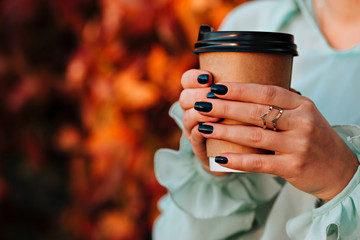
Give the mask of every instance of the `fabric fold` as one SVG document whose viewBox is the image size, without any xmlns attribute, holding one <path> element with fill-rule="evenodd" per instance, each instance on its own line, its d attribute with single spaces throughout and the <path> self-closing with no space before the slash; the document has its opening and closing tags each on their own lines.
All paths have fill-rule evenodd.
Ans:
<svg viewBox="0 0 360 240">
<path fill-rule="evenodd" d="M 281 189 L 281 185 L 276 181 L 272 175 L 249 173 L 235 173 L 220 177 L 207 172 L 202 166 L 200 162 L 192 152 L 190 142 L 182 135 L 180 142 L 180 149 L 177 151 L 166 149 L 161 149 L 155 153 L 155 172 L 159 183 L 168 189 L 170 197 L 177 206 L 185 212 L 196 218 L 203 219 L 207 219 L 227 216 L 240 211 L 255 211 L 256 206 L 263 203 L 272 200 Z M 178 102 L 170 109 L 170 114 L 179 125 L 182 113 L 179 109 Z"/>
<path fill-rule="evenodd" d="M 356 125 L 337 125 L 333 127 L 338 134 L 343 138 L 348 145 L 357 156 L 359 159 L 360 157 L 360 127 Z"/>
<path fill-rule="evenodd" d="M 287 227 L 288 235 L 294 239 L 303 239 L 307 240 L 314 239 L 344 239 L 355 240 L 360 239 L 360 168 L 359 166 L 352 179 L 344 190 L 331 200 L 322 206 L 288 221 Z M 355 125 L 338 125 L 333 127 L 338 134 L 343 138 L 360 160 L 360 143 L 358 140 L 360 136 L 360 127 Z"/>
<path fill-rule="evenodd" d="M 288 234 L 293 239 L 303 239 L 307 240 L 314 239 L 344 239 L 355 240 L 360 239 L 360 169 L 359 167 L 353 178 L 345 189 L 333 199 L 322 206 L 290 220 L 287 225 Z"/>
</svg>

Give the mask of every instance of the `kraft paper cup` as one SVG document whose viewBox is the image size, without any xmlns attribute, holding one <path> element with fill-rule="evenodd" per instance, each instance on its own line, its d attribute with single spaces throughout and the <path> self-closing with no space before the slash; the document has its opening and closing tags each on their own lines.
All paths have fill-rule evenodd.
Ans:
<svg viewBox="0 0 360 240">
<path fill-rule="evenodd" d="M 283 33 L 271 32 L 217 31 L 215 33 L 211 27 L 203 25 L 200 28 L 198 40 L 195 44 L 194 53 L 199 55 L 200 69 L 207 70 L 213 74 L 214 83 L 230 82 L 254 83 L 280 86 L 289 90 L 290 87 L 293 57 L 298 55 L 296 46 L 292 35 Z M 239 172 L 239 171 L 227 168 L 215 162 L 215 157 L 227 152 L 236 153 L 251 153 L 272 154 L 272 152 L 261 149 L 252 148 L 220 140 L 207 139 L 206 143 L 209 160 L 210 170 L 220 172 Z M 227 124 L 244 124 L 230 119 L 225 119 L 220 123 Z"/>
</svg>

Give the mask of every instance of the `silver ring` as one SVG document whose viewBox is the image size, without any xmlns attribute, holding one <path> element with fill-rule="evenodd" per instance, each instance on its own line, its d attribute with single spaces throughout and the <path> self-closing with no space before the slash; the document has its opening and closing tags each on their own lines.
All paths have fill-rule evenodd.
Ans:
<svg viewBox="0 0 360 240">
<path fill-rule="evenodd" d="M 277 129 L 276 121 L 281 117 L 284 111 L 284 110 L 278 107 L 274 106 L 270 106 L 268 110 L 262 115 L 259 117 L 262 119 L 263 123 L 263 128 L 266 129 L 266 122 L 265 117 L 269 114 L 272 109 L 275 109 L 279 111 L 278 113 L 271 121 L 273 125 L 273 130 L 276 131 Z"/>
<path fill-rule="evenodd" d="M 282 109 L 278 107 L 272 106 L 272 108 L 277 110 L 279 111 L 276 117 L 271 120 L 271 121 L 273 125 L 273 130 L 276 131 L 277 129 L 276 122 L 281 116 L 283 112 L 283 109 Z"/>
<path fill-rule="evenodd" d="M 265 117 L 269 114 L 272 109 L 272 106 L 270 106 L 268 110 L 266 111 L 268 112 L 266 112 L 262 115 L 259 117 L 262 119 L 263 123 L 263 128 L 266 129 L 266 122 Z"/>
</svg>

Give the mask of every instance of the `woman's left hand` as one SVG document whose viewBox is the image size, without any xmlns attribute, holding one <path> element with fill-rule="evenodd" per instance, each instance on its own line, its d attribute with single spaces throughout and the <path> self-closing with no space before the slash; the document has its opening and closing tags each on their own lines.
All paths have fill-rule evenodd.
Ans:
<svg viewBox="0 0 360 240">
<path fill-rule="evenodd" d="M 203 123 L 213 127 L 212 133 L 202 133 L 206 138 L 219 139 L 251 147 L 274 151 L 276 155 L 264 154 L 247 154 L 225 153 L 221 155 L 227 162 L 223 166 L 234 169 L 250 172 L 259 172 L 277 175 L 285 179 L 295 187 L 326 201 L 330 200 L 344 189 L 355 173 L 359 164 L 357 158 L 330 125 L 318 110 L 313 102 L 307 98 L 280 87 L 255 84 L 231 83 L 223 83 L 219 85 L 213 85 L 211 89 L 220 99 L 205 99 L 200 103 L 196 103 L 195 107 L 204 115 L 219 118 L 234 119 L 251 125 L 227 125 L 219 123 Z M 284 111 L 276 122 L 276 132 L 271 121 L 278 115 L 279 110 L 273 108 L 265 118 L 267 129 L 263 128 L 264 122 L 260 117 L 269 110 L 269 106 L 276 106 Z M 201 107 L 204 101 L 208 103 L 204 111 Z"/>
</svg>

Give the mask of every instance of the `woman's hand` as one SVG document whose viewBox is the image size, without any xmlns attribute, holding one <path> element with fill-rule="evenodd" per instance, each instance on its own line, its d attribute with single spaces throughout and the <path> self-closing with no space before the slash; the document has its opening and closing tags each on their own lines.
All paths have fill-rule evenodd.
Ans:
<svg viewBox="0 0 360 240">
<path fill-rule="evenodd" d="M 279 87 L 254 84 L 226 83 L 220 85 L 212 85 L 211 90 L 221 99 L 203 99 L 196 104 L 201 116 L 231 119 L 250 124 L 253 126 L 237 125 L 225 125 L 220 123 L 208 122 L 203 124 L 213 127 L 213 132 L 202 133 L 203 137 L 223 140 L 251 147 L 274 151 L 275 155 L 223 153 L 220 158 L 224 167 L 251 172 L 259 172 L 277 175 L 285 179 L 295 187 L 326 201 L 330 200 L 343 190 L 355 173 L 359 164 L 357 158 L 324 118 L 311 100 L 295 93 Z M 273 131 L 274 127 L 271 120 L 278 116 L 279 110 L 273 108 L 265 118 L 267 129 L 263 129 L 264 123 L 260 117 L 269 110 L 270 105 L 283 109 L 283 113 L 276 122 L 277 131 Z M 210 104 L 211 110 L 207 112 L 200 107 L 206 102 Z"/>
<path fill-rule="evenodd" d="M 212 78 L 211 74 L 205 71 L 192 69 L 184 73 L 181 80 L 181 84 L 184 89 L 181 93 L 179 101 L 181 106 L 184 111 L 183 123 L 184 127 L 184 133 L 187 138 L 190 142 L 192 146 L 194 154 L 199 158 L 203 165 L 206 170 L 209 170 L 208 158 L 206 154 L 206 150 L 205 139 L 203 135 L 198 131 L 198 126 L 200 122 L 216 122 L 220 119 L 203 115 L 194 109 L 195 102 L 205 99 L 207 95 L 210 91 L 210 86 L 212 83 Z"/>
</svg>

